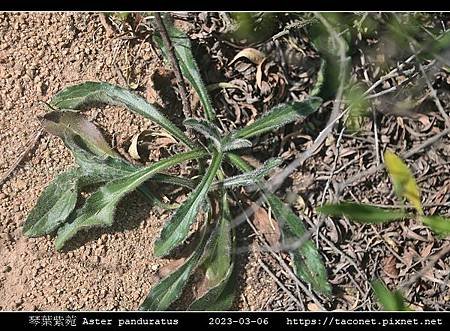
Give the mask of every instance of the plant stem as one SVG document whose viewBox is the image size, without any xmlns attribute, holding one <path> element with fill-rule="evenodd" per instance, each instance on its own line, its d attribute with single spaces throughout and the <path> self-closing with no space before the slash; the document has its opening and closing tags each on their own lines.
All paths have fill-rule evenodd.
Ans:
<svg viewBox="0 0 450 331">
<path fill-rule="evenodd" d="M 171 41 L 167 30 L 161 17 L 160 13 L 156 12 L 154 14 L 157 27 L 161 35 L 162 40 L 165 46 L 168 51 L 168 57 L 176 78 L 178 86 L 180 91 L 181 99 L 183 107 L 183 111 L 185 118 L 192 117 L 191 112 L 191 107 L 187 91 L 178 61 L 175 54 L 174 48 Z"/>
</svg>

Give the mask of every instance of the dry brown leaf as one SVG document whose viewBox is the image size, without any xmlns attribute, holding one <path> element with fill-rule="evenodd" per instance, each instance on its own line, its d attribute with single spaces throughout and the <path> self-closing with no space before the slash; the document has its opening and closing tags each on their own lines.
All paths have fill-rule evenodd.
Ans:
<svg viewBox="0 0 450 331">
<path fill-rule="evenodd" d="M 128 149 L 128 153 L 134 160 L 138 160 L 142 158 L 141 157 L 139 150 L 140 146 L 144 140 L 151 136 L 151 131 L 147 130 L 146 130 L 134 135 L 131 141 L 131 143 Z"/>
<path fill-rule="evenodd" d="M 418 256 L 417 252 L 416 252 L 410 247 L 408 247 L 404 253 L 402 257 L 403 261 L 405 262 L 407 267 L 410 268 L 413 262 L 414 258 L 414 257 Z"/>
<path fill-rule="evenodd" d="M 266 58 L 265 54 L 260 51 L 253 48 L 246 48 L 239 52 L 233 59 L 229 64 L 230 65 L 231 65 L 241 58 L 246 58 L 256 65 L 259 65 Z"/>
<path fill-rule="evenodd" d="M 383 271 L 391 278 L 397 278 L 399 274 L 399 270 L 397 269 L 396 262 L 396 257 L 392 255 L 390 255 L 383 260 Z"/>
<path fill-rule="evenodd" d="M 420 251 L 420 255 L 422 258 L 426 258 L 426 257 L 430 256 L 432 248 L 433 248 L 434 244 L 433 242 L 427 245 Z"/>
<path fill-rule="evenodd" d="M 307 306 L 307 310 L 310 311 L 319 311 L 321 310 L 319 306 L 317 304 L 313 303 L 308 303 Z"/>
<path fill-rule="evenodd" d="M 173 144 L 176 143 L 173 138 L 169 137 L 159 137 L 155 139 L 155 145 L 157 145 L 159 147 L 165 147 Z"/>
<path fill-rule="evenodd" d="M 263 72 L 262 68 L 266 59 L 265 57 L 258 65 L 257 67 L 256 78 L 256 84 L 261 91 L 262 87 Z"/>
<path fill-rule="evenodd" d="M 182 257 L 182 258 L 172 260 L 169 262 L 164 266 L 160 268 L 159 269 L 157 273 L 158 275 L 161 279 L 165 278 L 170 274 L 180 267 L 186 260 L 187 259 L 186 257 Z"/>
<path fill-rule="evenodd" d="M 202 269 L 201 271 L 198 271 L 199 276 L 195 278 L 199 278 L 197 283 L 193 285 L 193 294 L 196 299 L 200 298 L 207 293 L 208 289 L 211 287 L 211 283 L 210 279 L 206 276 L 206 272 Z"/>
<path fill-rule="evenodd" d="M 254 211 L 253 218 L 252 216 L 252 221 L 257 230 L 261 233 L 267 241 L 269 245 L 273 248 L 278 248 L 281 235 L 280 230 L 278 224 L 275 220 L 271 218 L 270 214 L 262 207 L 255 203 L 252 203 L 252 207 Z"/>
</svg>

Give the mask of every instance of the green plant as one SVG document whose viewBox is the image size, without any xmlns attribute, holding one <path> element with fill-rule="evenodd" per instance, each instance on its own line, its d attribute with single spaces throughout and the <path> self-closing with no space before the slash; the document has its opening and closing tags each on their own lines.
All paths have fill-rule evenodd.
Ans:
<svg viewBox="0 0 450 331">
<path fill-rule="evenodd" d="M 141 306 L 142 310 L 165 310 L 181 296 L 184 288 L 196 269 L 201 273 L 203 291 L 189 307 L 194 310 L 221 310 L 230 308 L 234 299 L 235 246 L 236 240 L 233 230 L 231 204 L 235 203 L 230 192 L 238 187 L 257 186 L 265 197 L 265 202 L 279 223 L 282 235 L 282 242 L 287 246 L 302 237 L 306 231 L 302 221 L 273 193 L 265 192 L 263 179 L 271 171 L 282 163 L 279 159 L 269 159 L 259 169 L 254 169 L 239 156 L 241 149 L 252 148 L 252 138 L 277 129 L 287 124 L 310 115 L 318 109 L 322 101 L 320 97 L 311 97 L 301 102 L 293 102 L 280 105 L 245 127 L 224 135 L 214 123 L 216 115 L 192 53 L 189 38 L 167 21 L 167 29 L 183 74 L 198 94 L 205 111 L 206 119 L 190 118 L 185 120 L 184 125 L 201 135 L 206 143 L 206 148 L 187 136 L 184 131 L 172 123 L 154 106 L 132 92 L 114 85 L 98 82 L 87 82 L 65 88 L 48 103 L 53 110 L 43 117 L 42 122 L 45 129 L 61 138 L 74 155 L 77 166 L 59 175 L 42 193 L 35 207 L 29 214 L 23 229 L 25 234 L 30 237 L 42 236 L 56 232 L 56 249 L 60 250 L 80 231 L 96 227 L 110 227 L 114 221 L 114 212 L 120 200 L 132 191 L 137 190 L 146 196 L 151 204 L 165 208 L 172 208 L 159 200 L 146 183 L 148 181 L 160 182 L 183 187 L 191 190 L 185 202 L 180 205 L 163 227 L 159 238 L 155 241 L 154 254 L 160 257 L 168 257 L 190 239 L 195 248 L 182 265 L 153 288 Z M 147 166 L 136 166 L 121 158 L 106 142 L 97 128 L 77 112 L 94 103 L 124 106 L 130 110 L 149 119 L 160 126 L 188 150 L 166 158 Z M 315 245 L 308 239 L 302 246 L 290 250 L 295 273 L 317 291 L 327 295 L 331 293 L 325 267 Z M 166 169 L 187 162 L 197 162 L 199 179 L 183 178 L 167 174 Z M 99 187 L 85 201 L 81 208 L 77 208 L 80 192 L 92 186 Z M 191 226 L 198 221 L 198 214 L 206 215 L 197 232 L 190 236 Z M 242 174 L 228 174 L 223 166 L 227 163 Z M 160 37 L 156 34 L 155 39 L 166 55 L 169 50 L 165 49 Z"/>
<path fill-rule="evenodd" d="M 374 291 L 376 297 L 382 306 L 384 311 L 410 311 L 411 309 L 406 306 L 404 296 L 398 291 L 390 291 L 382 281 L 378 279 L 372 282 L 372 287 Z"/>
<path fill-rule="evenodd" d="M 334 217 L 344 217 L 356 222 L 366 224 L 372 224 L 385 223 L 407 219 L 416 219 L 421 221 L 439 236 L 446 236 L 450 234 L 450 219 L 439 215 L 432 215 L 428 216 L 424 215 L 420 194 L 420 190 L 412 173 L 402 159 L 390 151 L 386 151 L 384 155 L 385 165 L 392 181 L 394 190 L 396 194 L 402 201 L 405 200 L 415 209 L 415 213 L 405 211 L 404 209 L 382 208 L 360 203 L 348 202 L 343 202 L 331 204 L 325 204 L 317 209 L 320 213 Z"/>
<path fill-rule="evenodd" d="M 326 204 L 316 209 L 321 213 L 333 217 L 345 217 L 352 221 L 363 224 L 379 224 L 408 219 L 416 219 L 421 221 L 431 229 L 436 234 L 441 237 L 450 235 L 450 219 L 439 215 L 435 215 L 425 216 L 421 202 L 420 191 L 415 179 L 411 171 L 401 158 L 387 150 L 384 155 L 385 165 L 392 181 L 394 190 L 396 194 L 400 199 L 408 201 L 415 210 L 415 213 L 407 212 L 404 208 L 398 209 L 376 207 L 371 205 L 351 202 L 343 202 L 331 204 Z M 390 292 L 382 282 L 378 280 L 373 282 L 372 286 L 376 296 L 383 306 L 385 310 L 394 310 L 401 311 L 410 309 L 405 306 L 403 298 L 399 291 Z"/>
</svg>

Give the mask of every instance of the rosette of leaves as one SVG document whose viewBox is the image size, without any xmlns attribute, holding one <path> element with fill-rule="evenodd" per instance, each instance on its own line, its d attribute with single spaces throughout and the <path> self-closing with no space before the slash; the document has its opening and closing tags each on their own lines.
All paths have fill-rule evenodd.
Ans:
<svg viewBox="0 0 450 331">
<path fill-rule="evenodd" d="M 235 256 L 234 251 L 235 243 L 230 206 L 231 196 L 230 191 L 243 186 L 262 187 L 265 176 L 282 162 L 277 159 L 270 159 L 259 168 L 253 170 L 239 155 L 242 150 L 253 148 L 251 139 L 307 116 L 316 111 L 322 103 L 320 98 L 312 97 L 301 102 L 293 102 L 279 105 L 249 125 L 225 135 L 214 123 L 215 113 L 192 53 L 189 38 L 166 21 L 168 31 L 183 74 L 199 95 L 206 117 L 185 119 L 184 125 L 202 135 L 207 145 L 202 145 L 188 137 L 183 130 L 168 120 L 158 108 L 139 96 L 118 86 L 100 82 L 87 82 L 68 87 L 59 92 L 49 103 L 54 110 L 43 117 L 42 124 L 47 131 L 60 137 L 73 154 L 77 165 L 56 177 L 43 192 L 29 215 L 23 229 L 26 236 L 33 237 L 56 233 L 56 249 L 60 250 L 81 231 L 99 227 L 109 227 L 113 224 L 115 210 L 119 202 L 131 192 L 137 190 L 146 196 L 152 205 L 168 208 L 147 185 L 147 181 L 161 182 L 190 189 L 187 199 L 177 208 L 166 222 L 154 244 L 154 255 L 167 258 L 186 245 L 188 240 L 194 249 L 184 263 L 153 287 L 141 306 L 141 310 L 166 310 L 179 298 L 195 271 L 202 274 L 201 291 L 189 307 L 194 310 L 225 310 L 230 308 L 234 299 Z M 119 105 L 156 123 L 181 144 L 185 146 L 186 151 L 166 158 L 147 166 L 136 166 L 123 159 L 110 147 L 96 127 L 85 119 L 79 112 L 94 103 L 99 104 Z M 313 242 L 309 240 L 305 244 L 290 251 L 295 273 L 319 292 L 329 294 L 331 290 L 322 260 Z M 291 242 L 305 233 L 305 228 L 301 220 L 273 193 L 265 193 L 266 201 L 274 216 L 280 223 L 284 242 Z M 199 175 L 195 179 L 170 175 L 166 171 L 170 168 L 185 162 L 197 162 Z M 87 187 L 98 187 L 80 206 L 80 193 Z M 234 166 L 229 168 L 243 172 L 228 174 L 224 170 L 226 162 Z M 191 226 L 200 221 L 197 232 L 190 234 Z M 161 43 L 163 54 L 168 52 Z M 199 214 L 206 215 L 201 222 Z M 160 41 L 156 34 L 155 41 Z"/>
</svg>

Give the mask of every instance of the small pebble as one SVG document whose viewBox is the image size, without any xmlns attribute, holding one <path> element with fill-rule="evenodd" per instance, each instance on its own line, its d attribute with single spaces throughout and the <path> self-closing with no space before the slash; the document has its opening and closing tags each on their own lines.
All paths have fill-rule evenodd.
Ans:
<svg viewBox="0 0 450 331">
<path fill-rule="evenodd" d="M 6 273 L 11 271 L 13 269 L 9 266 L 5 266 L 3 267 L 2 268 L 2 273 Z"/>
</svg>

